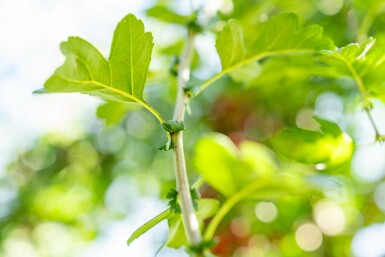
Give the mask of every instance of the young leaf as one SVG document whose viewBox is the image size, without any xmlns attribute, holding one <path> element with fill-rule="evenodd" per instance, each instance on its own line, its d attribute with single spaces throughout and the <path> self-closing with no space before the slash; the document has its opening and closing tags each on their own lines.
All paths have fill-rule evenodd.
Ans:
<svg viewBox="0 0 385 257">
<path fill-rule="evenodd" d="M 334 168 L 341 165 L 351 158 L 353 151 L 353 143 L 351 139 L 347 134 L 343 133 L 337 125 L 329 121 L 316 118 L 316 120 L 320 125 L 320 131 L 311 131 L 299 128 L 294 128 L 284 129 L 277 134 L 272 140 L 273 146 L 279 153 L 288 158 L 296 161 L 308 164 L 323 164 L 328 168 Z"/>
<path fill-rule="evenodd" d="M 171 190 L 167 193 L 166 198 L 169 199 L 168 205 L 172 213 L 181 213 L 181 210 L 178 201 L 178 194 L 177 190 L 173 189 L 169 189 Z"/>
<path fill-rule="evenodd" d="M 170 121 L 163 122 L 162 125 L 164 130 L 169 133 L 176 133 L 181 131 L 185 129 L 183 121 L 169 120 Z"/>
<path fill-rule="evenodd" d="M 119 23 L 114 33 L 111 49 L 109 61 L 105 60 L 101 53 L 92 45 L 83 39 L 78 37 L 70 37 L 67 42 L 61 43 L 61 51 L 65 55 L 66 59 L 63 65 L 58 68 L 54 73 L 46 82 L 44 86 L 44 90 L 49 93 L 60 92 L 66 93 L 71 92 L 78 92 L 101 97 L 108 100 L 123 102 L 137 102 L 146 108 L 151 112 L 162 122 L 163 120 L 157 112 L 143 100 L 143 92 L 146 78 L 151 58 L 151 54 L 153 46 L 153 41 L 151 33 L 144 31 L 144 26 L 142 21 L 137 19 L 134 15 L 129 14 Z"/>
<path fill-rule="evenodd" d="M 129 245 L 136 239 L 145 233 L 153 227 L 162 221 L 166 219 L 171 215 L 171 211 L 168 209 L 167 209 L 150 220 L 137 229 L 129 238 L 127 241 L 128 246 Z"/>
</svg>

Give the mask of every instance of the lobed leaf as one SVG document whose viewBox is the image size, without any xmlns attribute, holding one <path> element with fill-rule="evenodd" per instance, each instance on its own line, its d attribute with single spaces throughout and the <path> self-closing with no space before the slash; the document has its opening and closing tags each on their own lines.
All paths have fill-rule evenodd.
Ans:
<svg viewBox="0 0 385 257">
<path fill-rule="evenodd" d="M 71 37 L 65 42 L 61 43 L 61 52 L 67 57 L 65 61 L 44 84 L 44 91 L 49 93 L 60 92 L 65 93 L 74 92 L 78 92 L 101 97 L 107 100 L 122 102 L 137 102 L 153 113 L 161 122 L 163 121 L 159 114 L 143 100 L 143 95 L 144 87 L 151 59 L 151 54 L 153 46 L 153 39 L 151 33 L 145 32 L 143 22 L 139 20 L 133 15 L 129 14 L 121 20 L 114 32 L 109 61 L 108 62 L 95 47 L 85 40 L 79 37 Z"/>
<path fill-rule="evenodd" d="M 322 35 L 323 31 L 322 27 L 316 25 L 312 25 L 299 29 L 299 25 L 298 16 L 293 13 L 283 13 L 272 17 L 268 21 L 261 23 L 255 27 L 252 39 L 246 43 L 248 47 L 245 49 L 244 37 L 241 25 L 237 20 L 233 19 L 229 20 L 218 36 L 216 44 L 217 50 L 221 60 L 223 69 L 227 68 L 255 55 L 263 53 L 273 52 L 279 50 L 314 50 L 335 49 L 334 45 L 331 39 Z"/>
<path fill-rule="evenodd" d="M 339 76 L 347 76 L 352 78 L 360 89 L 365 101 L 367 97 L 367 93 L 376 97 L 384 98 L 385 86 L 385 73 L 383 72 L 385 68 L 385 47 L 379 44 L 377 45 L 374 38 L 370 38 L 360 45 L 355 43 L 340 48 L 335 51 L 324 52 L 322 57 L 318 57 L 322 63 L 334 69 Z"/>
<path fill-rule="evenodd" d="M 233 19 L 229 20 L 217 37 L 216 46 L 222 65 L 222 71 L 211 78 L 201 85 L 195 92 L 195 96 L 202 92 L 206 88 L 223 76 L 229 74 L 238 81 L 244 77 L 243 81 L 247 83 L 260 74 L 260 67 L 249 65 L 270 57 L 294 55 L 314 55 L 321 52 L 319 50 L 335 50 L 334 42 L 330 38 L 323 36 L 323 28 L 317 25 L 311 25 L 300 29 L 297 15 L 293 13 L 282 13 L 271 18 L 267 21 L 256 25 L 251 35 L 248 35 L 247 40 L 244 37 L 240 23 Z M 249 68 L 244 69 L 245 65 Z"/>
<path fill-rule="evenodd" d="M 321 64 L 329 66 L 336 70 L 338 76 L 344 76 L 353 77 L 352 70 L 353 68 L 355 72 L 359 73 L 365 66 L 369 64 L 367 60 L 367 55 L 371 49 L 374 45 L 375 41 L 373 38 L 367 39 L 367 41 L 360 45 L 356 43 L 349 44 L 345 46 L 332 51 L 322 51 L 323 55 L 318 57 Z"/>
</svg>

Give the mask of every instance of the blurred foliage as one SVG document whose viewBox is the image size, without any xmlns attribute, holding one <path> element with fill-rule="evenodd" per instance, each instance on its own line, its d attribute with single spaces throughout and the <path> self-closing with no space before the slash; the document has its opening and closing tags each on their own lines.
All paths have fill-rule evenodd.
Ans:
<svg viewBox="0 0 385 257">
<path fill-rule="evenodd" d="M 249 46 L 258 41 L 259 50 L 264 49 L 264 34 L 255 33 L 256 29 L 268 26 L 264 22 L 278 14 L 289 15 L 294 29 L 289 33 L 304 33 L 300 28 L 306 28 L 318 38 L 328 36 L 339 47 L 336 51 L 330 40 L 325 41 L 329 50 L 322 55 L 270 58 L 253 62 L 222 77 L 190 103 L 191 112 L 185 120 L 185 151 L 191 182 L 202 176 L 203 181 L 199 188 L 202 199 L 198 200 L 198 213 L 206 240 L 214 235 L 216 244 L 212 252 L 218 256 L 250 257 L 261 256 L 275 257 L 307 256 L 311 257 L 352 256 L 352 239 L 360 229 L 385 220 L 384 173 L 369 181 L 362 179 L 355 160 L 360 151 L 366 151 L 361 142 L 374 142 L 374 132 L 360 133 L 360 124 L 371 124 L 367 118 L 352 119 L 356 113 L 363 114 L 362 108 L 383 108 L 385 79 L 384 75 L 385 5 L 383 0 L 294 0 L 222 0 L 216 6 L 198 8 L 197 16 L 184 13 L 179 10 L 177 1 L 158 1 L 146 13 L 146 30 L 154 29 L 155 43 L 159 35 L 159 45 L 155 44 L 144 97 L 165 118 L 171 117 L 175 95 L 175 75 L 178 59 L 185 37 L 181 32 L 185 26 L 201 27 L 200 44 L 193 66 L 192 88 L 198 87 L 220 70 L 245 59 Z M 9 200 L 0 201 L 0 256 L 11 257 L 12 249 L 21 245 L 36 252 L 36 256 L 75 256 L 76 245 L 95 239 L 103 226 L 109 222 L 136 214 L 132 202 L 144 196 L 162 200 L 167 209 L 166 193 L 174 186 L 172 152 L 157 151 L 167 140 L 162 128 L 150 113 L 131 104 L 106 102 L 98 108 L 98 116 L 104 122 L 96 122 L 95 128 L 81 140 L 66 139 L 64 135 L 51 134 L 39 139 L 32 148 L 21 153 L 9 164 L 7 176 L 0 180 L 0 195 Z M 167 216 L 170 232 L 164 242 L 167 247 L 180 247 L 186 243 L 179 213 Z M 298 42 L 280 41 L 276 49 L 289 48 Z M 361 80 L 366 94 L 363 98 L 355 83 Z M 379 161 L 365 165 L 385 170 Z M 219 56 L 214 52 L 215 37 L 224 29 L 216 44 Z M 274 18 L 279 27 L 288 20 Z M 233 47 L 227 48 L 228 37 L 232 37 Z M 234 53 L 230 59 L 227 54 Z M 352 68 L 357 72 L 355 77 Z"/>
</svg>

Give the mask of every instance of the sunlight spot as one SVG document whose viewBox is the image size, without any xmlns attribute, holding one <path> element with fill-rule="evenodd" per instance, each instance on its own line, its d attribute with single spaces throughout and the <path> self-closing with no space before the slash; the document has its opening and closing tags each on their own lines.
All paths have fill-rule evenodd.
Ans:
<svg viewBox="0 0 385 257">
<path fill-rule="evenodd" d="M 374 199 L 378 207 L 383 211 L 385 211 L 385 182 L 384 182 L 380 184 L 379 184 L 376 189 L 374 195 Z"/>
<path fill-rule="evenodd" d="M 300 226 L 296 231 L 295 235 L 296 241 L 299 247 L 305 251 L 312 251 L 316 250 L 321 246 L 323 237 L 321 232 L 318 227 L 314 224 L 309 222 L 310 223 L 305 223 Z"/>
<path fill-rule="evenodd" d="M 269 223 L 275 220 L 278 214 L 278 211 L 276 206 L 271 202 L 260 202 L 256 205 L 255 212 L 256 216 L 263 222 L 265 223 Z"/>
<path fill-rule="evenodd" d="M 317 224 L 323 233 L 327 235 L 336 235 L 342 232 L 345 228 L 346 223 L 346 219 L 343 211 L 340 206 L 328 200 L 324 200 L 317 203 L 314 208 L 314 218 Z"/>
<path fill-rule="evenodd" d="M 237 217 L 232 220 L 230 226 L 231 233 L 238 237 L 243 237 L 247 236 L 250 232 L 250 225 L 248 220 L 243 217 Z"/>
<path fill-rule="evenodd" d="M 318 9 L 324 14 L 330 16 L 337 14 L 341 9 L 343 5 L 343 0 L 318 0 L 316 3 Z"/>
</svg>

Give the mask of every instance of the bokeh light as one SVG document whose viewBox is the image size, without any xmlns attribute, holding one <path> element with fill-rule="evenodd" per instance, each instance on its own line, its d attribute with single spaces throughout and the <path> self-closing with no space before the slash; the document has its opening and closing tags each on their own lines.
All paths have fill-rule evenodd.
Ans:
<svg viewBox="0 0 385 257">
<path fill-rule="evenodd" d="M 274 221 L 277 217 L 278 213 L 278 210 L 274 203 L 270 202 L 258 202 L 255 208 L 255 213 L 259 220 L 260 220 L 265 223 L 269 223 Z"/>
<path fill-rule="evenodd" d="M 317 202 L 314 208 L 314 218 L 319 228 L 324 234 L 332 236 L 332 235 L 336 235 L 340 233 L 344 230 L 346 222 L 345 216 L 342 208 L 333 202 L 328 200 L 322 200 L 324 201 Z"/>
<path fill-rule="evenodd" d="M 299 247 L 305 251 L 314 251 L 316 250 L 321 246 L 323 239 L 322 233 L 318 227 L 318 226 L 313 223 L 309 222 L 300 225 L 297 229 L 295 233 L 295 238 L 297 243 Z"/>
</svg>

